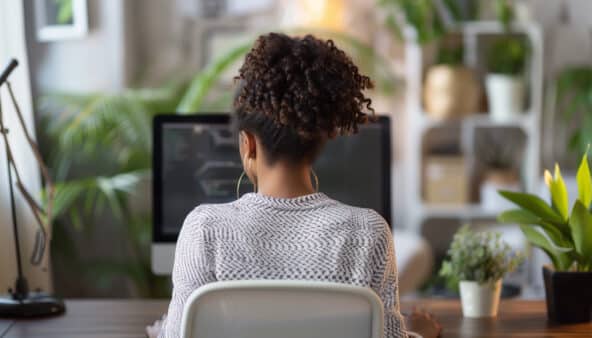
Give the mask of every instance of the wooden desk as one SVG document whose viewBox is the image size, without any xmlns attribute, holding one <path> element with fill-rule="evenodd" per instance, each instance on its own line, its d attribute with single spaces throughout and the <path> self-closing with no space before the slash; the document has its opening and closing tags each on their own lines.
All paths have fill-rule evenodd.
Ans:
<svg viewBox="0 0 592 338">
<path fill-rule="evenodd" d="M 156 300 L 67 300 L 67 314 L 53 319 L 31 320 L 0 320 L 0 337 L 20 338 L 24 337 L 71 338 L 77 337 L 84 338 L 98 337 L 117 338 L 145 337 L 143 328 L 166 311 L 168 302 Z M 442 300 L 422 300 L 412 302 L 404 302 L 402 308 L 409 311 L 415 306 L 423 307 L 432 311 L 444 327 L 443 338 L 454 337 L 524 337 L 547 337 L 592 337 L 592 323 L 562 326 L 549 325 L 546 320 L 545 305 L 543 301 L 502 301 L 499 318 L 495 319 L 463 319 L 458 301 Z"/>
<path fill-rule="evenodd" d="M 464 338 L 475 337 L 483 338 L 504 337 L 538 338 L 571 337 L 592 337 L 592 323 L 564 325 L 559 326 L 548 323 L 546 315 L 546 305 L 544 301 L 530 301 L 510 300 L 501 302 L 498 317 L 494 319 L 472 319 L 462 317 L 462 311 L 459 301 L 445 300 L 420 300 L 412 302 L 403 302 L 401 310 L 410 312 L 414 306 L 422 307 L 434 314 L 436 318 L 443 326 L 443 338 L 454 337 Z"/>
<path fill-rule="evenodd" d="M 9 329 L 0 337 L 5 338 L 39 338 L 43 337 L 50 338 L 117 338 L 145 338 L 145 326 L 162 316 L 167 311 L 168 301 L 160 300 L 71 300 L 66 301 L 67 311 L 64 316 L 46 319 L 11 321 Z M 9 321 L 0 319 L 0 333 L 2 325 Z"/>
</svg>

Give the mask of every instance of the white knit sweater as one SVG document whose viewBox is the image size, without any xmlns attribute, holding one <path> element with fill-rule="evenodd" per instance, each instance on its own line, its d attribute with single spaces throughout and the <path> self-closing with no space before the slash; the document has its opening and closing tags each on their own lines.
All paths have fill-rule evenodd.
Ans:
<svg viewBox="0 0 592 338">
<path fill-rule="evenodd" d="M 234 203 L 201 205 L 189 213 L 180 232 L 177 244 L 172 278 L 173 282 L 173 295 L 160 337 L 179 337 L 182 313 L 185 301 L 194 290 L 210 282 L 232 280 L 277 279 L 326 281 L 358 285 L 372 288 L 381 298 L 385 307 L 385 338 L 407 337 L 399 308 L 397 276 L 392 235 L 386 221 L 373 210 L 348 206 L 319 193 L 289 199 L 275 198 L 249 192 Z"/>
</svg>

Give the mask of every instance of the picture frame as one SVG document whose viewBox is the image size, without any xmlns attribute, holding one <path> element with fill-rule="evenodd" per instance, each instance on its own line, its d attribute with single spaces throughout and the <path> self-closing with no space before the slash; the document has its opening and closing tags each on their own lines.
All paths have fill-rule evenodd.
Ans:
<svg viewBox="0 0 592 338">
<path fill-rule="evenodd" d="M 88 23 L 87 0 L 35 0 L 34 5 L 34 10 L 36 26 L 37 40 L 43 42 L 47 42 L 74 39 L 84 37 L 88 32 Z"/>
</svg>

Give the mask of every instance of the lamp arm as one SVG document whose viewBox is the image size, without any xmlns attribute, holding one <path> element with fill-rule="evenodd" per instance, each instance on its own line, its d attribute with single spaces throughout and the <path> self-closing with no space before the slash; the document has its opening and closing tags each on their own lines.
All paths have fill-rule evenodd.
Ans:
<svg viewBox="0 0 592 338">
<path fill-rule="evenodd" d="M 45 210 L 37 203 L 30 192 L 25 187 L 15 163 L 13 153 L 8 141 L 7 132 L 2 133 L 6 146 L 10 166 L 12 167 L 16 177 L 16 184 L 32 212 L 39 227 L 39 231 L 36 240 L 33 253 L 31 257 L 31 263 L 35 265 L 40 264 L 43 257 L 48 237 L 48 233 L 51 229 L 53 205 L 55 190 L 53 182 L 49 174 L 49 170 L 45 164 L 41 155 L 37 144 L 31 136 L 27 128 L 19 106 L 14 95 L 10 82 L 6 80 L 6 83 L 10 96 L 12 102 L 16 112 L 20 126 L 31 149 L 45 182 L 46 189 L 46 206 Z M 2 116 L 0 116 L 0 129 L 5 129 L 3 122 Z"/>
<path fill-rule="evenodd" d="M 5 67 L 0 74 L 0 86 L 4 83 L 12 72 L 18 65 L 18 61 L 15 59 L 11 59 L 7 65 Z"/>
</svg>

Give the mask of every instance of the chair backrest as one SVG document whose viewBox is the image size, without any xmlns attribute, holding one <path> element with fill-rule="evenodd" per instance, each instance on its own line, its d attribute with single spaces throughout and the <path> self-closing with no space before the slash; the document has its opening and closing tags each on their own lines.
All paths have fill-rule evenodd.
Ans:
<svg viewBox="0 0 592 338">
<path fill-rule="evenodd" d="M 248 280 L 238 281 L 215 282 L 201 287 L 192 293 L 186 303 L 183 314 L 181 331 L 184 338 L 304 338 L 383 338 L 383 306 L 378 296 L 369 288 L 336 283 L 301 281 Z"/>
</svg>

